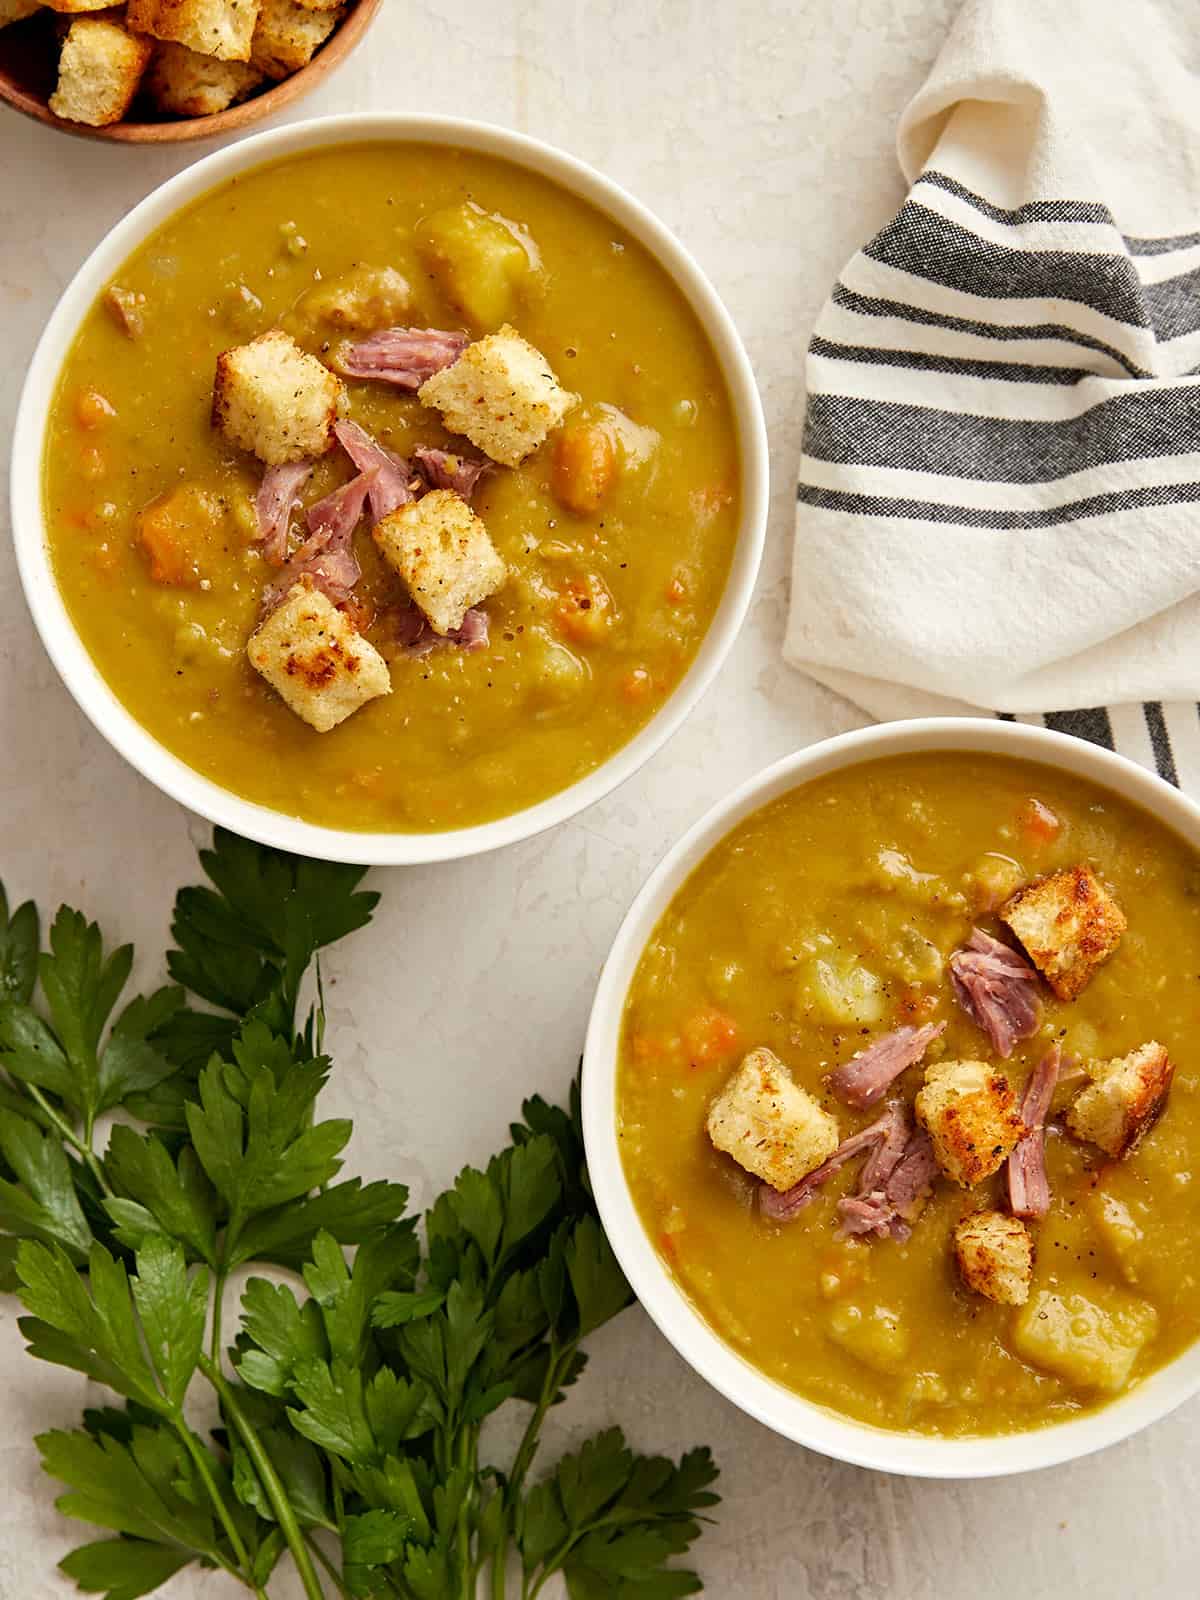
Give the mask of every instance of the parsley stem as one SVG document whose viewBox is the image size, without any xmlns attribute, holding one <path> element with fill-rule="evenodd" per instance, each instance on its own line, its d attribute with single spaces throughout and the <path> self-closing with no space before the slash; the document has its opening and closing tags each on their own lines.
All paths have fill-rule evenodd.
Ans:
<svg viewBox="0 0 1200 1600">
<path fill-rule="evenodd" d="M 106 1198 L 112 1198 L 114 1193 L 91 1146 L 91 1136 L 92 1130 L 90 1114 L 86 1142 L 78 1136 L 70 1124 L 56 1111 L 37 1086 L 27 1083 L 25 1087 L 29 1095 L 67 1143 L 75 1150 L 95 1180 Z"/>
<path fill-rule="evenodd" d="M 307 1600 L 325 1600 L 325 1595 L 291 1503 L 272 1462 L 253 1427 L 243 1412 L 232 1388 L 214 1362 L 202 1355 L 199 1362 L 200 1369 L 212 1384 L 230 1421 L 244 1444 L 273 1510 L 277 1522 L 295 1562 Z"/>
<path fill-rule="evenodd" d="M 177 1421 L 174 1425 L 205 1487 L 247 1583 L 253 1586 L 249 1555 L 212 1474 L 207 1455 L 191 1431 L 183 1421 Z"/>
<path fill-rule="evenodd" d="M 223 1300 L 227 1279 L 228 1268 L 223 1261 L 215 1269 L 210 1346 L 210 1358 L 215 1366 L 219 1367 L 221 1359 L 221 1347 Z"/>
<path fill-rule="evenodd" d="M 321 1546 L 312 1533 L 306 1530 L 303 1535 L 309 1548 L 330 1576 L 341 1596 L 350 1597 L 350 1592 L 346 1585 L 343 1575 Z"/>
</svg>

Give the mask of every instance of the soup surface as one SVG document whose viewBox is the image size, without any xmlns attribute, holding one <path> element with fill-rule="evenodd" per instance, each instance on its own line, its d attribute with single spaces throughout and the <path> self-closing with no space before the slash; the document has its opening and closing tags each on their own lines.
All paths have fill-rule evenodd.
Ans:
<svg viewBox="0 0 1200 1600">
<path fill-rule="evenodd" d="M 883 760 L 825 776 L 782 797 L 738 824 L 682 886 L 646 948 L 628 996 L 618 1075 L 618 1124 L 626 1176 L 646 1228 L 668 1268 L 713 1328 L 758 1369 L 815 1402 L 877 1426 L 948 1435 L 1001 1433 L 1052 1423 L 1102 1403 L 1184 1349 L 1199 1336 L 1200 1120 L 1193 1044 L 1200 1007 L 1200 861 L 1178 836 L 1118 797 L 1090 783 L 1010 759 L 943 753 Z M 1042 1023 L 999 1067 L 1018 1092 L 1054 1040 L 1069 1061 L 1123 1056 L 1151 1038 L 1162 1042 L 1177 1067 L 1165 1111 L 1133 1152 L 1117 1162 L 1066 1134 L 1060 1114 L 1080 1084 L 1066 1069 L 1046 1124 L 1046 1165 L 1053 1199 L 1045 1220 L 1029 1224 L 1037 1253 L 1027 1305 L 1000 1305 L 967 1290 L 956 1272 L 951 1239 L 956 1223 L 977 1210 L 1004 1206 L 1003 1171 L 968 1191 L 940 1177 L 906 1241 L 839 1237 L 836 1200 L 854 1190 L 857 1162 L 835 1174 L 790 1222 L 771 1222 L 756 1203 L 758 1182 L 708 1141 L 706 1110 L 747 1050 L 766 1045 L 837 1120 L 842 1139 L 876 1119 L 882 1107 L 856 1113 L 834 1098 L 825 1077 L 884 1031 L 919 1020 L 948 1024 L 925 1060 L 995 1059 L 985 1036 L 954 1000 L 944 966 L 976 926 L 1002 934 L 993 909 L 1024 879 L 1089 862 L 1123 906 L 1129 926 L 1115 953 L 1071 1004 L 1043 992 Z M 1047 1290 L 1070 1307 L 1069 1326 L 1052 1329 L 1038 1311 Z M 1118 1378 L 1105 1341 L 1111 1335 L 1137 1356 Z M 925 1069 L 915 1065 L 893 1087 L 911 1103 Z M 1058 820 L 1052 833 L 1036 800 Z"/>
<path fill-rule="evenodd" d="M 739 520 L 740 466 L 732 409 L 715 356 L 685 298 L 645 250 L 606 216 L 541 177 L 496 159 L 442 147 L 396 144 L 341 147 L 288 159 L 226 183 L 171 220 L 122 267 L 113 283 L 136 309 L 136 337 L 102 297 L 85 320 L 63 372 L 46 435 L 44 494 L 52 565 L 76 629 L 113 690 L 140 723 L 182 760 L 235 793 L 320 824 L 353 829 L 421 830 L 463 827 L 517 811 L 571 784 L 613 754 L 650 718 L 684 675 L 725 588 Z M 400 585 L 360 526 L 362 629 L 389 661 L 393 691 L 321 735 L 290 712 L 245 659 L 267 571 L 253 515 L 262 464 L 230 445 L 210 423 L 214 366 L 218 353 L 281 326 L 312 354 L 325 354 L 345 328 L 329 315 L 343 291 L 384 283 L 382 308 L 353 325 L 359 336 L 381 323 L 462 330 L 477 338 L 511 321 L 581 401 L 567 421 L 599 422 L 612 440 L 617 472 L 597 505 L 585 452 L 560 459 L 554 437 L 519 467 L 491 469 L 472 500 L 508 568 L 507 582 L 486 601 L 491 645 L 481 651 L 441 648 L 418 659 L 391 650 L 383 621 Z M 423 444 L 461 450 L 432 410 L 384 382 L 348 381 L 349 416 L 397 453 Z M 149 558 L 138 517 L 182 487 L 168 532 L 192 541 L 183 575 Z M 307 501 L 346 482 L 355 470 L 337 449 L 316 464 Z M 500 262 L 486 257 L 489 236 L 501 238 Z"/>
</svg>

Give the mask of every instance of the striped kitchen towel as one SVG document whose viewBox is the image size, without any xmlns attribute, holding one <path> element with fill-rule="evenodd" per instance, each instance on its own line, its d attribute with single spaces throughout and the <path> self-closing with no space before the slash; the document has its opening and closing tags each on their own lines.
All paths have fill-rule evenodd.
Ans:
<svg viewBox="0 0 1200 1600">
<path fill-rule="evenodd" d="M 849 263 L 817 321 L 807 360 L 808 393 L 786 658 L 879 717 L 986 709 L 1098 737 L 1200 793 L 1200 143 L 1200 9 L 1182 0 L 968 0 L 931 75 L 900 121 L 898 158 L 912 188 L 897 215 Z"/>
</svg>

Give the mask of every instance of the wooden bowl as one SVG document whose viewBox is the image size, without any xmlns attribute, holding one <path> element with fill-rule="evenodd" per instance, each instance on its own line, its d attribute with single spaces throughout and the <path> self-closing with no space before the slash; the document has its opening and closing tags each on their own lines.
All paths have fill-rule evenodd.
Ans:
<svg viewBox="0 0 1200 1600">
<path fill-rule="evenodd" d="M 351 0 L 351 9 L 307 66 L 229 109 L 205 117 L 148 119 L 152 109 L 135 100 L 130 115 L 144 120 L 126 120 L 101 128 L 62 120 L 49 111 L 48 102 L 57 78 L 57 51 L 54 35 L 55 13 L 48 10 L 0 30 L 0 103 L 65 133 L 86 138 L 131 144 L 165 144 L 199 140 L 241 131 L 280 110 L 318 86 L 355 49 L 382 6 L 383 0 Z"/>
</svg>

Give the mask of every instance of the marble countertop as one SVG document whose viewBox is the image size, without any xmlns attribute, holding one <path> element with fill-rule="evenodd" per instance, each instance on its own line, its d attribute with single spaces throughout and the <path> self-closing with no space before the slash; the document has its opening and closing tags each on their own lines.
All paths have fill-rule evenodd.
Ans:
<svg viewBox="0 0 1200 1600">
<path fill-rule="evenodd" d="M 364 48 L 294 115 L 391 108 L 493 119 L 563 146 L 628 186 L 680 234 L 713 279 L 743 333 L 762 388 L 770 430 L 774 488 L 767 558 L 748 623 L 718 682 L 672 744 L 614 796 L 553 833 L 480 860 L 372 875 L 384 898 L 373 929 L 331 959 L 330 1046 L 338 1063 L 325 1111 L 357 1119 L 349 1171 L 405 1178 L 420 1206 L 466 1161 L 486 1159 L 528 1091 L 561 1097 L 577 1061 L 596 975 L 624 909 L 663 850 L 729 786 L 791 749 L 863 721 L 861 714 L 787 669 L 779 659 L 802 410 L 802 354 L 814 314 L 843 260 L 895 207 L 902 188 L 892 153 L 895 119 L 937 51 L 956 0 L 769 0 L 719 7 L 693 0 L 591 5 L 550 0 L 466 0 L 454 7 L 390 0 Z M 550 1445 L 565 1445 L 618 1418 L 639 1447 L 671 1451 L 710 1441 L 720 1457 L 724 1506 L 698 1552 L 709 1595 L 747 1600 L 926 1600 L 969 1592 L 978 1600 L 1085 1594 L 1092 1600 L 1185 1592 L 1200 1563 L 1198 1403 L 1118 1449 L 1032 1477 L 977 1483 L 925 1483 L 863 1472 L 787 1445 L 709 1391 L 635 1309 L 593 1339 L 589 1373 L 549 1426 Z M 73 902 L 157 959 L 175 887 L 196 877 L 195 851 L 208 829 L 127 769 L 78 713 L 34 637 L 5 537 L 0 545 L 0 870 L 14 895 Z M 5 113 L 0 119 L 0 428 L 10 431 L 23 369 L 58 293 L 101 234 L 151 188 L 204 150 L 113 148 L 71 140 Z M 78 1416 L 82 1383 L 22 1355 L 11 1301 L 0 1302 L 1 1486 L 6 1533 L 0 1544 L 0 1596 L 50 1600 L 71 1592 L 53 1562 L 85 1533 L 57 1517 L 30 1438 Z M 162 1593 L 211 1600 L 231 1592 L 225 1579 L 184 1574 Z"/>
</svg>

